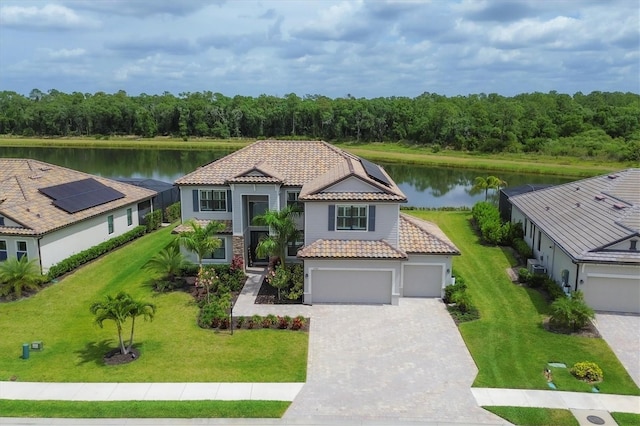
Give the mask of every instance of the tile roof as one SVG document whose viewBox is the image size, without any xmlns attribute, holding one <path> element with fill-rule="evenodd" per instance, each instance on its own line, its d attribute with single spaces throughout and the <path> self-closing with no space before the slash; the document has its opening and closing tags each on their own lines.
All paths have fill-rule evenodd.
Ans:
<svg viewBox="0 0 640 426">
<path fill-rule="evenodd" d="M 407 258 L 406 254 L 395 248 L 385 241 L 381 240 L 333 240 L 319 239 L 299 250 L 298 255 L 299 258 L 342 258 L 365 259 L 389 259 L 394 260 Z"/>
<path fill-rule="evenodd" d="M 579 261 L 626 263 L 640 264 L 640 252 L 607 250 L 608 246 L 640 234 L 640 169 L 628 169 L 613 174 L 594 177 L 541 190 L 511 197 L 510 202 L 521 211 L 559 246 L 573 258 Z"/>
<path fill-rule="evenodd" d="M 400 241 L 397 249 L 384 240 L 335 240 L 321 239 L 314 242 L 298 251 L 298 258 L 347 258 L 370 259 L 407 259 L 409 254 L 433 254 L 460 255 L 459 250 L 440 229 L 437 225 L 405 214 L 400 214 Z"/>
<path fill-rule="evenodd" d="M 400 213 L 400 219 L 399 248 L 407 253 L 424 254 L 445 254 L 458 255 L 461 253 L 455 245 L 438 226 L 433 223 L 406 214 Z"/>
<path fill-rule="evenodd" d="M 0 227 L 0 234 L 17 235 L 42 235 L 85 219 L 153 197 L 157 192 L 142 188 L 35 160 L 25 159 L 14 159 L 0 158 L 0 214 L 22 225 L 22 228 L 4 226 Z M 52 199 L 41 193 L 38 189 L 81 180 L 91 178 L 101 183 L 124 194 L 123 198 L 73 213 L 68 213 L 52 204 Z"/>
<path fill-rule="evenodd" d="M 193 229 L 188 222 L 184 222 L 177 226 L 172 230 L 172 233 L 179 234 L 179 233 L 192 231 Z M 219 234 L 232 234 L 232 220 L 219 220 L 218 222 L 225 224 L 225 228 Z M 191 219 L 195 222 L 198 223 L 201 227 L 205 227 L 212 220 L 200 219 Z"/>
<path fill-rule="evenodd" d="M 291 141 L 263 140 L 245 147 L 216 161 L 208 164 L 176 180 L 177 185 L 227 185 L 233 183 L 279 183 L 285 186 L 302 187 L 300 199 L 304 201 L 361 199 L 369 201 L 387 201 L 406 202 L 406 197 L 384 170 L 380 170 L 391 181 L 388 187 L 369 177 L 357 157 L 322 141 Z M 351 176 L 355 177 L 369 184 L 372 189 L 366 193 L 331 193 L 327 190 L 332 185 Z"/>
</svg>

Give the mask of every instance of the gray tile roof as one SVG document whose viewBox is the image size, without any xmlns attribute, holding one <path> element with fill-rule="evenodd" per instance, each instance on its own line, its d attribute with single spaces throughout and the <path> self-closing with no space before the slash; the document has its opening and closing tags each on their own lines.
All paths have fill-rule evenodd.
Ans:
<svg viewBox="0 0 640 426">
<path fill-rule="evenodd" d="M 541 190 L 511 197 L 510 202 L 519 209 L 558 245 L 574 259 L 578 261 L 627 263 L 640 264 L 640 251 L 615 251 L 607 248 L 613 244 L 631 237 L 640 235 L 640 169 L 628 169 L 613 174 L 594 177 Z"/>
<path fill-rule="evenodd" d="M 41 235 L 69 225 L 74 223 L 130 204 L 148 199 L 156 195 L 154 191 L 54 165 L 31 159 L 14 159 L 0 158 L 0 214 L 22 225 L 22 228 L 4 226 L 0 228 L 0 234 L 11 235 Z M 81 180 L 91 178 L 101 183 L 124 194 L 124 198 L 116 200 L 74 213 L 69 213 L 53 205 L 52 199 L 41 193 L 38 189 Z"/>
</svg>

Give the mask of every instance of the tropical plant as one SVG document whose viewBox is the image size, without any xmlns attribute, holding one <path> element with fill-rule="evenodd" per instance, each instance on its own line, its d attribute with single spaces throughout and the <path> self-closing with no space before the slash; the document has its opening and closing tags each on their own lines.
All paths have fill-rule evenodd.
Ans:
<svg viewBox="0 0 640 426">
<path fill-rule="evenodd" d="M 37 290 L 43 279 L 42 275 L 38 272 L 37 259 L 28 260 L 27 256 L 23 256 L 19 259 L 13 258 L 0 262 L 0 295 L 12 295 L 17 298 L 21 297 L 24 290 Z"/>
<path fill-rule="evenodd" d="M 115 296 L 107 295 L 104 300 L 92 303 L 90 307 L 90 311 L 95 317 L 93 322 L 102 328 L 105 320 L 113 321 L 117 329 L 120 352 L 125 355 L 130 352 L 133 344 L 133 340 L 135 324 L 135 318 L 139 316 L 143 316 L 145 320 L 153 320 L 156 310 L 156 306 L 150 303 L 136 300 L 130 295 L 124 292 L 120 292 Z M 130 339 L 127 345 L 125 344 L 122 333 L 125 322 L 130 316 L 132 320 Z"/>
<path fill-rule="evenodd" d="M 179 250 L 176 246 L 172 245 L 162 250 L 149 260 L 145 267 L 149 271 L 161 274 L 163 279 L 167 280 L 173 284 L 181 274 L 185 267 L 190 263 Z"/>
<path fill-rule="evenodd" d="M 274 271 L 271 271 L 269 275 L 269 284 L 277 289 L 277 295 L 279 302 L 281 299 L 281 294 L 283 290 L 289 287 L 291 278 L 291 275 L 288 270 L 284 265 L 280 264 L 281 265 L 276 266 Z"/>
<path fill-rule="evenodd" d="M 180 233 L 178 237 L 178 242 L 189 251 L 195 253 L 197 257 L 199 268 L 202 269 L 202 259 L 216 249 L 220 247 L 221 243 L 220 239 L 213 236 L 222 231 L 226 227 L 223 223 L 215 221 L 208 222 L 204 227 L 195 220 L 191 220 L 185 223 L 192 229 Z"/>
<path fill-rule="evenodd" d="M 258 244 L 256 250 L 258 257 L 275 256 L 279 259 L 281 264 L 285 265 L 287 247 L 290 242 L 294 242 L 299 238 L 301 231 L 296 228 L 295 218 L 301 213 L 299 209 L 294 206 L 288 206 L 280 210 L 267 210 L 264 214 L 256 216 L 253 220 L 255 225 L 270 227 L 270 234 L 262 238 Z"/>
<path fill-rule="evenodd" d="M 471 190 L 478 191 L 484 190 L 485 194 L 485 201 L 489 200 L 488 199 L 488 193 L 489 189 L 493 189 L 497 191 L 502 187 L 506 186 L 507 182 L 495 176 L 489 176 L 485 177 L 479 176 L 474 179 L 474 184 Z"/>
<path fill-rule="evenodd" d="M 570 373 L 579 379 L 589 382 L 599 382 L 603 380 L 603 372 L 601 368 L 594 362 L 584 361 L 575 363 L 571 369 L 570 368 Z"/>
<path fill-rule="evenodd" d="M 595 316 L 594 310 L 585 303 L 582 291 L 576 291 L 565 297 L 559 297 L 550 305 L 550 324 L 556 327 L 576 331 L 585 327 Z"/>
</svg>

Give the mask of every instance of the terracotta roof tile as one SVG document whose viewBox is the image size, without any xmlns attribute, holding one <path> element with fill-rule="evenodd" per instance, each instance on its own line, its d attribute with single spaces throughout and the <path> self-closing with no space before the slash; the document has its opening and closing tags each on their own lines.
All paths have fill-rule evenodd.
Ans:
<svg viewBox="0 0 640 426">
<path fill-rule="evenodd" d="M 458 255 L 461 253 L 454 244 L 438 226 L 430 222 L 408 215 L 400 213 L 400 238 L 399 245 L 400 249 L 408 253 L 425 254 L 447 254 Z"/>
<path fill-rule="evenodd" d="M 406 259 L 407 255 L 396 249 L 385 241 L 359 240 L 330 240 L 320 239 L 303 248 L 298 251 L 298 258 L 343 258 L 366 259 Z"/>
<path fill-rule="evenodd" d="M 189 224 L 185 222 L 175 227 L 172 231 L 172 233 L 177 234 L 184 232 L 188 232 L 194 230 Z M 225 228 L 219 234 L 232 234 L 232 220 L 221 220 L 217 222 L 225 223 Z M 201 227 L 205 227 L 212 220 L 200 219 L 191 219 L 195 222 L 198 223 Z"/>
<path fill-rule="evenodd" d="M 76 222 L 137 202 L 153 197 L 157 193 L 150 190 L 54 165 L 35 160 L 25 159 L 14 159 L 0 158 L 0 188 L 2 188 L 0 207 L 0 215 L 4 216 L 13 221 L 21 224 L 24 228 L 6 227 L 0 227 L 0 233 L 4 234 L 27 235 L 41 235 L 69 225 Z M 38 189 L 81 180 L 91 178 L 122 193 L 126 197 L 73 213 L 69 213 L 53 205 L 51 198 L 41 193 Z"/>
</svg>

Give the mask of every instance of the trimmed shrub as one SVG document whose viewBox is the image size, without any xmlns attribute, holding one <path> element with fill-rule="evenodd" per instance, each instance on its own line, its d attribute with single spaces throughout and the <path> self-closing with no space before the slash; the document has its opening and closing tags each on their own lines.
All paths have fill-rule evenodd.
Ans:
<svg viewBox="0 0 640 426">
<path fill-rule="evenodd" d="M 177 203 L 172 204 L 165 209 L 165 216 L 167 221 L 171 223 L 175 222 L 181 218 L 181 203 L 179 202 L 175 202 Z"/>
<path fill-rule="evenodd" d="M 603 380 L 603 371 L 597 364 L 593 362 L 584 361 L 582 362 L 578 362 L 570 369 L 570 373 L 577 378 L 591 383 L 595 382 L 599 382 Z"/>
<path fill-rule="evenodd" d="M 444 296 L 443 301 L 446 303 L 455 303 L 453 299 L 453 295 L 458 292 L 466 290 L 466 285 L 461 277 L 456 277 L 456 283 L 452 285 L 446 286 L 444 290 Z"/>
<path fill-rule="evenodd" d="M 138 226 L 126 233 L 101 243 L 86 250 L 80 252 L 65 259 L 49 268 L 47 276 L 48 280 L 52 280 L 69 272 L 88 262 L 93 260 L 108 252 L 109 252 L 145 234 L 147 229 L 143 226 Z"/>
<path fill-rule="evenodd" d="M 509 222 L 503 223 L 501 219 L 499 211 L 497 207 L 491 203 L 487 202 L 477 202 L 472 209 L 472 215 L 484 241 L 490 244 L 503 245 L 510 245 L 514 239 L 522 236 L 522 228 L 520 224 L 513 224 Z"/>
<path fill-rule="evenodd" d="M 518 282 L 528 284 L 530 280 L 532 275 L 528 269 L 524 268 L 520 268 L 518 271 Z"/>
<path fill-rule="evenodd" d="M 146 229 L 148 233 L 159 228 L 162 222 L 162 210 L 156 210 L 151 212 L 144 216 L 144 220 L 146 224 Z"/>
<path fill-rule="evenodd" d="M 533 252 L 526 242 L 521 238 L 514 238 L 512 242 L 512 246 L 523 260 L 533 257 Z"/>
<path fill-rule="evenodd" d="M 580 291 L 572 292 L 569 297 L 560 297 L 553 302 L 550 307 L 550 324 L 555 327 L 562 329 L 577 331 L 585 327 L 595 316 L 594 312 L 584 301 L 583 293 Z"/>
</svg>

